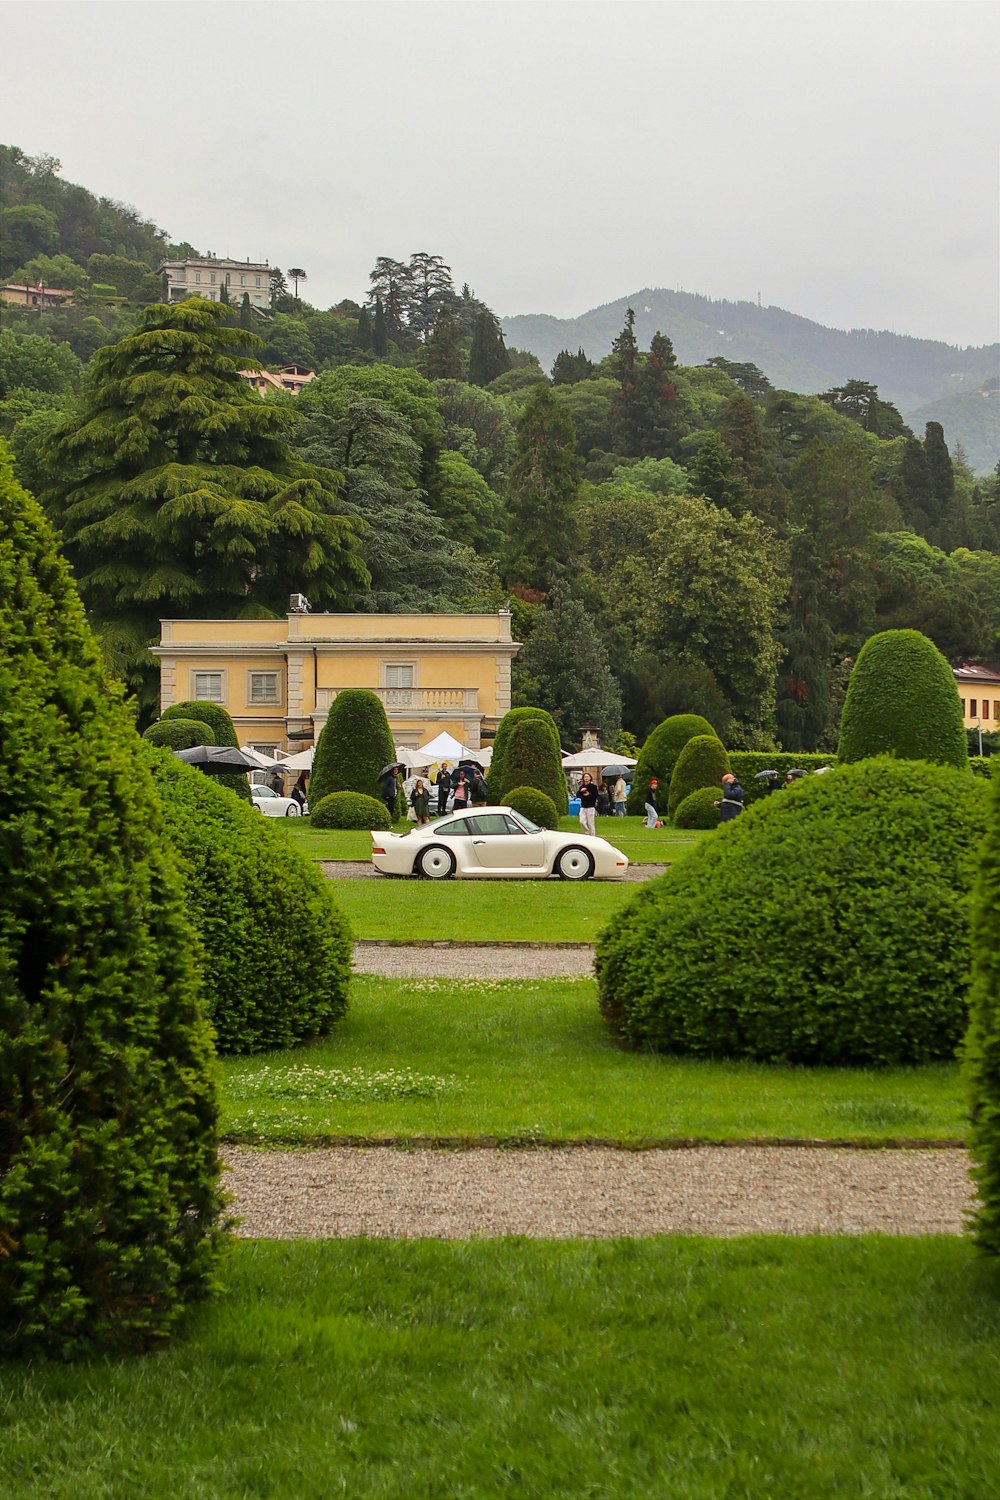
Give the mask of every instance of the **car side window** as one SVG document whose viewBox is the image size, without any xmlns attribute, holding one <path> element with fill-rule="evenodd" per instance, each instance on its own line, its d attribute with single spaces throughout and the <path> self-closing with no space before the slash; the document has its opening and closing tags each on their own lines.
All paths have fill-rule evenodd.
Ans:
<svg viewBox="0 0 1000 1500">
<path fill-rule="evenodd" d="M 481 835 L 502 835 L 512 832 L 521 832 L 521 830 L 501 813 L 489 813 L 473 816 L 468 819 L 472 826 L 475 833 Z"/>
<path fill-rule="evenodd" d="M 469 835 L 472 831 L 470 824 L 472 820 L 465 818 L 459 818 L 444 824 L 436 824 L 433 829 L 435 836 L 439 835 L 452 837 Z"/>
</svg>

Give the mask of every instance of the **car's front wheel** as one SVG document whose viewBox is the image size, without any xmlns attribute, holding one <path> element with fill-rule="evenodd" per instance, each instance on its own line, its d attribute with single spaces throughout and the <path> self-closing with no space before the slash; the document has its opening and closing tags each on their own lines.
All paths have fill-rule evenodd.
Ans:
<svg viewBox="0 0 1000 1500">
<path fill-rule="evenodd" d="M 582 880 L 590 877 L 593 873 L 594 865 L 592 857 L 586 850 L 575 846 L 562 851 L 558 857 L 555 867 L 558 877 L 565 880 Z"/>
<path fill-rule="evenodd" d="M 419 874 L 429 879 L 441 880 L 451 878 L 455 870 L 455 860 L 453 854 L 448 849 L 438 846 L 432 846 L 421 853 L 417 862 L 417 869 Z"/>
<path fill-rule="evenodd" d="M 294 803 L 286 809 L 285 814 L 286 817 L 295 817 L 300 816 L 300 810 L 297 804 Z"/>
</svg>

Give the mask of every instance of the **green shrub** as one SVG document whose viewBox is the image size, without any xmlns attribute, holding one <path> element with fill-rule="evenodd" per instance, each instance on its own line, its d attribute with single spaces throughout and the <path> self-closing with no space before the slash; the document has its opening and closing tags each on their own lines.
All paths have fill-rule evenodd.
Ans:
<svg viewBox="0 0 1000 1500">
<path fill-rule="evenodd" d="M 316 866 L 291 844 L 280 828 L 253 808 L 235 801 L 209 777 L 164 752 L 151 750 L 146 753 L 164 806 L 168 836 L 179 857 L 186 890 L 187 907 L 201 938 L 206 1001 L 220 1051 L 245 1053 L 287 1046 L 325 1034 L 346 1009 L 351 962 L 351 935 L 326 881 Z"/>
<path fill-rule="evenodd" d="M 643 811 L 651 778 L 656 778 L 661 783 L 653 803 L 662 815 L 668 809 L 666 800 L 675 763 L 680 752 L 690 739 L 699 735 L 715 735 L 715 730 L 705 718 L 696 714 L 682 714 L 669 717 L 653 729 L 642 746 L 633 772 L 626 813 L 639 816 Z"/>
<path fill-rule="evenodd" d="M 562 758 L 561 742 L 558 729 L 553 718 L 547 711 L 532 707 L 511 709 L 501 721 L 496 733 L 488 776 L 489 800 L 495 804 L 503 804 L 508 789 L 518 785 L 506 775 L 506 761 L 510 737 L 517 725 L 530 720 L 538 720 L 548 725 L 559 764 Z M 568 792 L 564 777 L 560 794 L 553 798 L 560 816 L 565 816 L 568 811 Z"/>
<path fill-rule="evenodd" d="M 1000 943 L 996 940 L 1000 924 L 1000 777 L 990 788 L 991 812 L 984 839 L 979 849 L 979 863 L 972 908 L 972 982 L 970 998 L 970 1024 L 965 1046 L 964 1071 L 970 1106 L 970 1145 L 978 1199 L 971 1230 L 980 1247 L 991 1255 L 1000 1255 Z"/>
<path fill-rule="evenodd" d="M 668 805 L 668 814 L 672 821 L 678 807 L 692 793 L 706 787 L 713 788 L 717 796 L 721 796 L 721 776 L 730 771 L 730 761 L 725 748 L 715 735 L 695 735 L 682 749 L 676 760 L 670 782 Z"/>
<path fill-rule="evenodd" d="M 992 757 L 969 756 L 969 766 L 974 775 L 987 778 L 991 778 L 992 772 Z"/>
<path fill-rule="evenodd" d="M 526 719 L 514 725 L 508 741 L 500 801 L 506 802 L 509 789 L 533 787 L 549 797 L 558 810 L 562 802 L 568 804 L 565 773 L 561 765 L 561 756 L 554 742 L 548 725 L 537 719 Z"/>
<path fill-rule="evenodd" d="M 339 792 L 356 792 L 372 798 L 379 798 L 379 773 L 385 765 L 396 761 L 395 749 L 383 705 L 375 694 L 365 689 L 346 689 L 337 693 L 317 743 L 309 787 L 311 805 L 320 803 L 329 794 Z"/>
<path fill-rule="evenodd" d="M 640 893 L 599 940 L 597 964 L 601 1008 L 614 1029 L 630 1043 L 665 1051 L 830 1065 L 903 1064 L 952 1057 L 964 1027 L 969 960 L 967 925 L 978 838 L 990 792 L 984 784 L 954 769 L 883 757 L 811 777 L 743 814 Z"/>
<path fill-rule="evenodd" d="M 145 730 L 143 738 L 154 745 L 176 751 L 200 745 L 215 745 L 213 730 L 204 722 L 176 717 L 158 721 Z"/>
<path fill-rule="evenodd" d="M 720 822 L 719 808 L 715 805 L 721 798 L 721 787 L 703 787 L 689 794 L 676 808 L 673 819 L 674 825 L 679 829 L 709 829 L 717 827 Z"/>
<path fill-rule="evenodd" d="M 0 950 L 0 1354 L 83 1354 L 142 1350 L 166 1339 L 189 1303 L 209 1291 L 221 1247 L 219 1175 L 210 1029 L 202 1014 L 194 932 L 187 918 L 180 877 L 166 842 L 159 806 L 121 690 L 108 681 L 72 581 L 43 512 L 14 480 L 0 444 Z"/>
<path fill-rule="evenodd" d="M 766 769 L 776 770 L 782 783 L 789 770 L 801 769 L 811 773 L 822 767 L 832 766 L 837 763 L 835 756 L 810 753 L 739 751 L 729 750 L 730 769 L 740 782 L 744 792 L 744 802 L 747 806 L 770 795 L 766 782 L 754 780 L 757 774 Z"/>
<path fill-rule="evenodd" d="M 522 786 L 514 788 L 506 794 L 505 804 L 529 819 L 540 827 L 548 829 L 557 829 L 559 825 L 559 815 L 553 800 L 543 792 L 533 787 Z"/>
<path fill-rule="evenodd" d="M 311 803 L 310 824 L 312 828 L 327 829 L 387 830 L 392 826 L 387 806 L 381 799 L 354 792 L 335 792 L 323 797 L 314 807 Z"/>
<path fill-rule="evenodd" d="M 916 630 L 889 630 L 871 637 L 862 647 L 851 673 L 841 719 L 838 761 L 848 763 L 883 754 L 968 768 L 968 749 L 957 685 L 949 664 L 929 639 Z"/>
<path fill-rule="evenodd" d="M 240 747 L 233 722 L 227 710 L 218 704 L 193 700 L 189 700 L 168 706 L 161 715 L 159 724 L 179 719 L 200 722 L 207 726 L 213 737 L 202 742 L 222 746 Z M 248 804 L 252 801 L 246 773 L 236 773 L 212 777 L 219 784 L 226 787 Z"/>
</svg>

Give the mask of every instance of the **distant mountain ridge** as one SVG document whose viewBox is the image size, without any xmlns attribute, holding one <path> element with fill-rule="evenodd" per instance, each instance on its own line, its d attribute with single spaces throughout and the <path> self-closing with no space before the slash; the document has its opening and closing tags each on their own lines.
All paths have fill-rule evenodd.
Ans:
<svg viewBox="0 0 1000 1500">
<path fill-rule="evenodd" d="M 646 288 L 573 318 L 526 314 L 501 319 L 506 343 L 533 352 L 548 371 L 560 350 L 583 348 L 592 360 L 604 358 L 622 327 L 629 305 L 636 311 L 636 335 L 643 349 L 658 329 L 670 337 L 680 363 L 698 366 L 714 355 L 757 365 L 777 387 L 803 393 L 819 393 L 856 377 L 876 384 L 882 397 L 894 403 L 905 416 L 918 413 L 923 421 L 945 419 L 926 415 L 930 407 L 956 396 L 973 396 L 1000 376 L 1000 344 L 961 349 L 941 342 L 881 331 L 832 329 L 780 308 L 746 301 L 714 300 L 694 293 Z M 1000 397 L 983 397 L 981 421 L 971 424 L 977 451 L 968 450 L 970 461 L 976 469 L 992 468 L 1000 457 Z"/>
</svg>

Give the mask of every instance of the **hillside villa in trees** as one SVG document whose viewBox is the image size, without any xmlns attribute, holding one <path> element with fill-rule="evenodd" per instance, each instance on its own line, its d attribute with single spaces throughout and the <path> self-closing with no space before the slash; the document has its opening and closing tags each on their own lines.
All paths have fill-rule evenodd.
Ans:
<svg viewBox="0 0 1000 1500">
<path fill-rule="evenodd" d="M 383 701 L 395 744 L 416 747 L 445 730 L 473 749 L 489 739 L 511 704 L 511 665 L 520 645 L 512 640 L 510 612 L 490 614 L 420 615 L 289 613 L 286 619 L 203 620 L 162 620 L 160 645 L 152 648 L 161 665 L 161 710 L 179 701 L 198 700 L 221 704 L 231 714 L 239 740 L 266 752 L 303 749 L 316 740 L 337 692 L 344 688 L 368 688 Z"/>
<path fill-rule="evenodd" d="M 962 706 L 964 724 L 967 730 L 981 729 L 983 733 L 990 732 L 1000 732 L 1000 663 L 993 662 L 981 665 L 964 665 L 953 669 L 957 684 Z"/>
<path fill-rule="evenodd" d="M 163 281 L 165 303 L 177 303 L 193 296 L 215 301 L 220 300 L 222 287 L 226 286 L 229 303 L 237 308 L 241 305 L 244 294 L 248 295 L 251 306 L 264 312 L 270 309 L 270 264 L 217 258 L 209 256 L 162 261 L 158 269 Z"/>
</svg>

